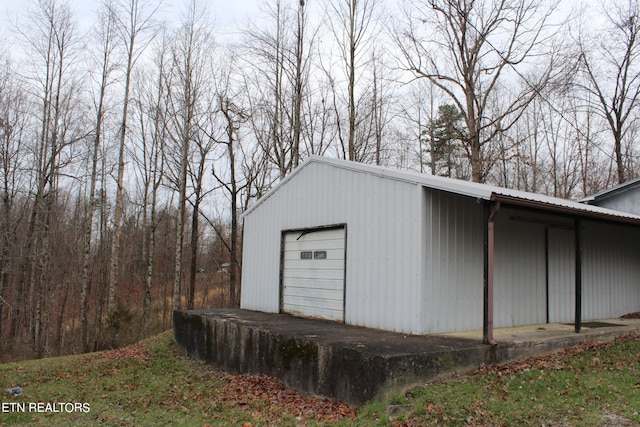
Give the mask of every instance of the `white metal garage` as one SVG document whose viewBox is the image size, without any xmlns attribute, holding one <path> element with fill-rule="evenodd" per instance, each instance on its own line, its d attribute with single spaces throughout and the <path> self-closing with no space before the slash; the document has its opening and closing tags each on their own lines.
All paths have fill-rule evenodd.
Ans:
<svg viewBox="0 0 640 427">
<path fill-rule="evenodd" d="M 345 227 L 310 229 L 285 232 L 283 236 L 283 247 L 282 300 L 281 304 L 283 312 L 293 314 L 322 318 L 339 321 L 344 321 L 344 303 L 345 243 Z"/>
<path fill-rule="evenodd" d="M 552 322 L 574 322 L 579 332 L 582 320 L 607 319 L 640 310 L 640 216 L 542 195 L 363 164 L 312 156 L 244 213 L 241 308 L 274 313 L 287 313 L 332 319 L 355 325 L 415 334 L 462 331 L 482 328 L 485 342 L 492 342 L 493 328 Z"/>
</svg>

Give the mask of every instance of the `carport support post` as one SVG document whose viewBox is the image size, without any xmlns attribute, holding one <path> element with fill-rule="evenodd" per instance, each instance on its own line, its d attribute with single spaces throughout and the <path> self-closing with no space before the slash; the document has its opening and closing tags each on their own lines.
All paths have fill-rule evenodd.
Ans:
<svg viewBox="0 0 640 427">
<path fill-rule="evenodd" d="M 484 240 L 484 305 L 483 328 L 483 344 L 497 345 L 493 337 L 493 319 L 494 287 L 494 270 L 495 248 L 494 225 L 495 217 L 500 209 L 500 202 L 494 202 L 492 203 L 486 203 L 484 211 L 485 215 Z"/>
<path fill-rule="evenodd" d="M 575 248 L 575 332 L 579 334 L 581 330 L 582 288 L 582 244 L 581 221 L 578 217 L 574 222 Z"/>
</svg>

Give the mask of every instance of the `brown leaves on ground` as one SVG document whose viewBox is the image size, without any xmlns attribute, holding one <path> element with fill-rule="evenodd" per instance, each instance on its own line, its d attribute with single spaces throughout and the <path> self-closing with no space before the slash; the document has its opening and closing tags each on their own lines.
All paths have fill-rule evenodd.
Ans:
<svg viewBox="0 0 640 427">
<path fill-rule="evenodd" d="M 143 342 L 137 343 L 124 347 L 97 353 L 91 357 L 94 360 L 101 360 L 113 361 L 126 360 L 145 361 L 150 359 L 151 355 L 145 347 Z"/>
<path fill-rule="evenodd" d="M 533 357 L 515 361 L 502 365 L 484 366 L 477 370 L 471 371 L 468 375 L 481 375 L 487 373 L 493 373 L 499 376 L 513 372 L 517 372 L 533 368 L 558 369 L 565 367 L 570 360 L 577 355 L 586 351 L 594 351 L 609 348 L 616 344 L 631 341 L 635 341 L 640 340 L 640 335 L 628 335 L 619 337 L 612 341 L 592 342 L 584 343 L 580 345 L 547 355 Z"/>
<path fill-rule="evenodd" d="M 306 395 L 287 388 L 280 380 L 270 377 L 244 374 L 240 375 L 228 375 L 216 369 L 204 369 L 203 365 L 192 360 L 196 375 L 192 369 L 187 373 L 181 373 L 175 379 L 175 383 L 165 394 L 164 403 L 170 407 L 183 410 L 192 403 L 213 419 L 223 418 L 228 415 L 224 407 L 238 409 L 249 414 L 251 418 L 261 425 L 278 425 L 281 416 L 294 417 L 297 425 L 304 425 L 307 420 L 321 423 L 355 418 L 357 414 L 356 410 L 340 402 Z M 125 347 L 93 354 L 86 356 L 89 364 L 95 361 L 107 362 L 112 372 L 120 366 L 125 366 L 132 362 L 145 364 L 139 369 L 146 369 L 146 363 L 155 359 L 144 342 Z M 218 389 L 210 389 L 208 393 L 194 387 L 192 383 L 219 383 Z M 126 390 L 132 390 L 136 387 L 123 385 Z"/>
<path fill-rule="evenodd" d="M 634 313 L 629 313 L 619 317 L 622 319 L 640 319 L 640 312 L 632 312 Z"/>
<path fill-rule="evenodd" d="M 281 410 L 296 417 L 301 421 L 312 419 L 318 421 L 335 421 L 345 419 L 353 419 L 357 414 L 356 410 L 342 403 L 323 398 L 311 397 L 289 389 L 279 380 L 275 378 L 243 374 L 241 375 L 224 375 L 223 380 L 223 393 L 227 402 L 240 406 L 253 404 L 259 402 L 265 402 L 269 411 Z"/>
</svg>

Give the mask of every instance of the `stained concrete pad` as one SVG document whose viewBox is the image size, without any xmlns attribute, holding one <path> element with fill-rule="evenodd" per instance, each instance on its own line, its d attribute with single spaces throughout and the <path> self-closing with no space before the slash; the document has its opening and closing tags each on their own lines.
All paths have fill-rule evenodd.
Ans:
<svg viewBox="0 0 640 427">
<path fill-rule="evenodd" d="M 471 331 L 457 334 L 411 335 L 354 326 L 329 321 L 235 309 L 174 311 L 174 334 L 176 342 L 193 358 L 204 360 L 230 372 L 273 376 L 282 380 L 288 387 L 310 394 L 342 401 L 353 406 L 358 406 L 375 399 L 384 399 L 390 395 L 455 372 L 463 372 L 487 365 L 505 363 L 519 358 L 549 353 L 567 347 L 590 341 L 610 340 L 618 336 L 640 333 L 640 320 L 609 319 L 600 321 L 596 328 L 585 328 L 577 335 L 570 326 L 559 324 L 532 325 L 527 327 L 496 329 L 494 335 L 499 344 L 493 346 L 482 344 L 482 331 Z"/>
</svg>

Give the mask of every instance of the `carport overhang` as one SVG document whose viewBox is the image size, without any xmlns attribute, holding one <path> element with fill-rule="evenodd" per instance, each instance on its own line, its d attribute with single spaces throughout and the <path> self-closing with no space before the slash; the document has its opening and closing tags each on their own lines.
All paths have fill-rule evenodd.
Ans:
<svg viewBox="0 0 640 427">
<path fill-rule="evenodd" d="M 495 230 L 495 219 L 502 207 L 507 207 L 555 214 L 573 219 L 575 254 L 575 307 L 574 326 L 576 334 L 581 331 L 582 315 L 582 255 L 583 241 L 581 229 L 582 219 L 625 225 L 640 226 L 640 217 L 619 212 L 572 202 L 561 204 L 550 203 L 544 200 L 537 200 L 496 193 L 492 193 L 488 199 L 484 199 L 484 292 L 483 327 L 483 343 L 496 346 L 493 331 L 494 297 Z"/>
</svg>

